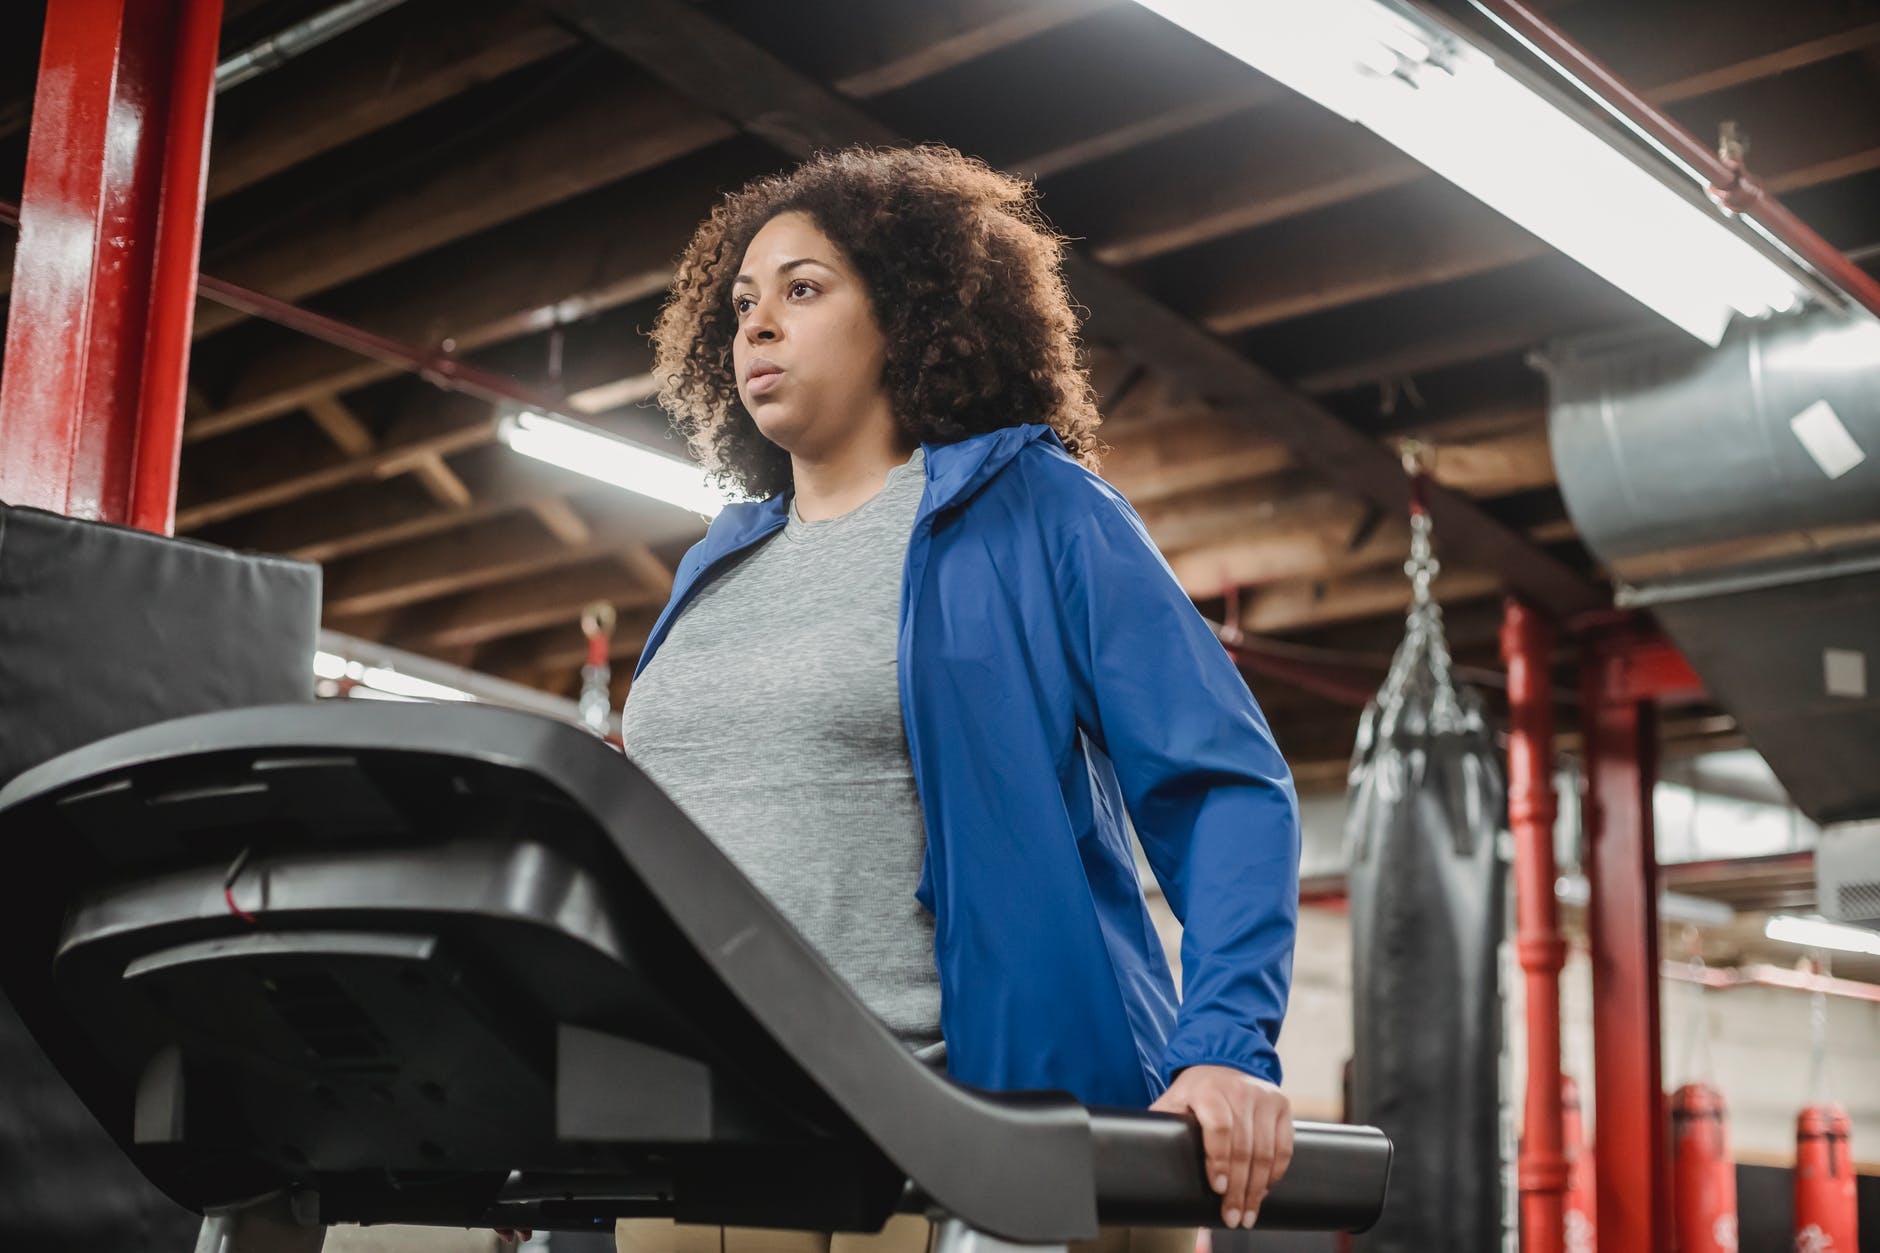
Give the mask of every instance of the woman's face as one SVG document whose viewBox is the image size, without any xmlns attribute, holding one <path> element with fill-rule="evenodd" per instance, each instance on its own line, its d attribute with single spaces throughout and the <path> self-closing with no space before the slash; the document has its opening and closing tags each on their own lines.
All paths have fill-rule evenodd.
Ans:
<svg viewBox="0 0 1880 1253">
<path fill-rule="evenodd" d="M 733 354 L 740 398 L 764 436 L 795 456 L 821 459 L 850 440 L 867 423 L 893 420 L 883 379 L 887 348 L 862 280 L 839 250 L 805 214 L 790 212 L 769 220 L 751 240 L 730 295 L 739 322 Z"/>
</svg>

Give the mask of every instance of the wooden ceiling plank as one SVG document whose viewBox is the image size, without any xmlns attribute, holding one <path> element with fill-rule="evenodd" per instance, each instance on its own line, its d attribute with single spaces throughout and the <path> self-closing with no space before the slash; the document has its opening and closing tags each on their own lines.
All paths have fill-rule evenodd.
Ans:
<svg viewBox="0 0 1880 1253">
<path fill-rule="evenodd" d="M 551 110 L 515 119 L 480 148 L 475 161 L 452 164 L 411 178 L 356 215 L 332 218 L 283 239 L 256 244 L 215 262 L 216 276 L 284 300 L 296 301 L 488 228 L 661 165 L 733 135 L 733 127 L 644 79 L 598 77 L 555 94 Z M 197 315 L 196 334 L 204 336 L 243 320 L 244 315 L 223 306 L 207 306 Z"/>
<path fill-rule="evenodd" d="M 837 92 L 860 100 L 893 91 L 1114 6 L 1117 0 L 1031 0 L 1023 5 L 981 2 L 972 4 L 924 3 L 910 8 L 897 20 L 893 33 L 900 42 L 894 50 L 874 49 L 878 61 L 866 68 L 839 76 L 833 84 Z"/>
<path fill-rule="evenodd" d="M 409 606 L 603 557 L 622 541 L 618 535 L 580 545 L 559 544 L 540 530 L 511 515 L 360 558 L 330 563 L 324 573 L 324 610 L 329 617 L 353 617 Z"/>
<path fill-rule="evenodd" d="M 669 595 L 671 574 L 666 570 L 663 589 L 647 571 L 665 571 L 663 563 L 632 535 L 632 527 L 616 517 L 588 527 L 582 543 L 568 543 L 511 514 L 395 548 L 328 564 L 325 580 L 325 614 L 330 618 L 353 618 L 404 609 L 479 589 L 489 589 L 612 558 L 645 584 L 640 594 L 647 604 Z"/>
<path fill-rule="evenodd" d="M 662 601 L 671 595 L 675 573 L 646 543 L 627 543 L 620 548 L 617 556 L 623 567 L 640 580 L 650 595 Z"/>
<path fill-rule="evenodd" d="M 1285 89 L 1270 81 L 1263 81 L 1186 103 L 1008 163 L 1011 170 L 1033 180 L 1040 180 L 1138 148 L 1268 104 L 1282 97 Z"/>
<path fill-rule="evenodd" d="M 309 469 L 297 463 L 242 476 L 246 482 L 260 481 L 261 485 L 178 508 L 175 529 L 185 533 L 244 514 L 294 501 L 344 484 L 396 473 L 428 455 L 445 456 L 490 442 L 494 437 L 494 417 L 466 420 L 460 413 L 434 412 L 411 424 L 407 431 L 366 456 L 345 459 L 336 464 Z"/>
<path fill-rule="evenodd" d="M 1348 574 L 1332 580 L 1304 579 L 1259 586 L 1243 599 L 1240 628 L 1252 635 L 1269 635 L 1407 612 L 1412 597 L 1410 584 L 1400 568 L 1392 566 Z M 1437 601 L 1444 605 L 1491 596 L 1497 593 L 1500 580 L 1485 571 L 1445 568 L 1432 587 Z"/>
<path fill-rule="evenodd" d="M 334 396 L 318 396 L 309 400 L 306 410 L 316 423 L 341 451 L 350 457 L 364 457 L 374 449 L 377 441 L 369 429 L 356 417 L 348 406 Z"/>
<path fill-rule="evenodd" d="M 326 562 L 450 530 L 527 506 L 530 501 L 568 490 L 567 473 L 532 459 L 512 456 L 504 450 L 491 450 L 492 454 L 462 467 L 460 474 L 472 491 L 473 504 L 460 512 L 442 508 L 411 479 L 380 482 L 372 476 L 362 476 L 321 495 L 316 509 L 299 506 L 300 498 L 221 524 L 196 528 L 202 539 L 232 547 L 278 553 L 307 561 Z M 411 490 L 397 490 L 409 482 Z"/>
<path fill-rule="evenodd" d="M 408 464 L 391 463 L 380 472 L 385 477 L 408 470 L 439 503 L 453 510 L 461 510 L 470 507 L 474 500 L 471 490 L 451 469 L 440 452 L 428 451 L 412 458 Z"/>
<path fill-rule="evenodd" d="M 747 154 L 733 153 L 689 163 L 661 193 L 645 180 L 630 179 L 487 232 L 339 292 L 323 304 L 333 316 L 398 341 L 421 345 L 450 342 L 456 354 L 473 352 L 499 342 L 657 295 L 670 282 L 672 261 L 718 188 L 756 173 Z M 293 337 L 254 356 L 227 390 L 216 413 L 185 427 L 186 441 L 211 438 L 307 405 L 310 397 L 348 391 L 402 373 L 401 369 L 310 339 Z"/>
<path fill-rule="evenodd" d="M 584 665 L 587 647 L 579 625 L 581 606 L 577 605 L 558 624 L 491 642 L 478 650 L 475 660 L 477 669 L 520 682 L 535 682 L 533 676 L 564 673 Z M 658 615 L 658 607 L 619 608 L 619 615 L 609 645 L 609 661 L 630 674 L 631 667 L 619 664 L 633 661 L 642 653 Z"/>
<path fill-rule="evenodd" d="M 1755 55 L 1706 71 L 1700 71 L 1650 89 L 1645 94 L 1653 103 L 1665 105 L 1739 86 L 1880 44 L 1880 22 L 1873 22 L 1789 45 L 1771 52 Z"/>
<path fill-rule="evenodd" d="M 505 0 L 412 0 L 353 33 L 311 51 L 219 100 L 206 191 L 211 200 L 257 183 L 288 168 L 388 126 L 469 89 L 574 46 L 575 39 L 525 6 Z"/>
<path fill-rule="evenodd" d="M 898 138 L 887 128 L 706 14 L 673 0 L 655 0 L 624 7 L 598 0 L 553 0 L 551 7 L 603 44 L 610 46 L 713 112 L 731 116 L 801 158 L 820 148 L 859 142 L 894 143 Z M 1065 267 L 1070 288 L 1093 312 L 1087 331 L 1095 338 L 1126 345 L 1146 363 L 1192 383 L 1243 415 L 1252 430 L 1274 432 L 1340 486 L 1398 510 L 1408 494 L 1401 467 L 1393 453 L 1363 436 L 1195 326 L 1100 267 L 1072 253 Z M 1508 579 L 1511 585 L 1562 616 L 1598 605 L 1603 598 L 1587 581 L 1454 493 L 1438 487 L 1431 500 L 1432 515 L 1455 550 Z"/>
<path fill-rule="evenodd" d="M 1207 301 L 1199 317 L 1215 333 L 1230 334 L 1507 267 L 1543 254 L 1547 246 L 1502 216 L 1458 192 L 1391 206 L 1379 229 L 1358 230 L 1349 213 L 1316 216 L 1275 234 L 1268 245 L 1236 259 L 1233 273 L 1219 284 L 1225 294 Z"/>
<path fill-rule="evenodd" d="M 385 638 L 394 645 L 422 650 L 482 644 L 578 619 L 581 607 L 594 600 L 609 600 L 618 609 L 643 608 L 663 600 L 647 591 L 636 578 L 611 557 L 579 566 L 538 574 L 413 607 L 397 614 L 388 626 Z M 581 642 L 578 628 L 574 629 L 575 643 Z"/>
<path fill-rule="evenodd" d="M 564 546 L 573 549 L 583 549 L 594 543 L 593 529 L 569 501 L 561 497 L 546 497 L 529 502 L 528 508 L 542 525 Z"/>
</svg>

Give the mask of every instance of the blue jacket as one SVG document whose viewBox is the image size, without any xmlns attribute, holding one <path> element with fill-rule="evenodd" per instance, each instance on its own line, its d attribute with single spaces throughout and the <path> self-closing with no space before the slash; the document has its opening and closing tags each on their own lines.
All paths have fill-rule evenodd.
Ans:
<svg viewBox="0 0 1880 1253">
<path fill-rule="evenodd" d="M 916 897 L 932 911 L 949 1073 L 985 1089 L 1064 1089 L 1088 1104 L 1144 1107 L 1183 1066 L 1214 1062 L 1279 1081 L 1275 1044 L 1286 1006 L 1296 925 L 1299 823 L 1291 776 L 1244 681 L 1176 581 L 1125 498 L 1071 458 L 1048 426 L 1019 426 L 925 448 L 927 480 L 904 564 L 898 663 L 903 718 L 929 843 Z M 726 507 L 678 567 L 672 598 L 652 631 L 637 670 L 651 663 L 675 618 L 724 560 L 785 526 L 788 496 Z M 1180 1003 L 1142 895 L 1125 822 L 1126 809 L 1183 931 L 1184 996 Z"/>
</svg>

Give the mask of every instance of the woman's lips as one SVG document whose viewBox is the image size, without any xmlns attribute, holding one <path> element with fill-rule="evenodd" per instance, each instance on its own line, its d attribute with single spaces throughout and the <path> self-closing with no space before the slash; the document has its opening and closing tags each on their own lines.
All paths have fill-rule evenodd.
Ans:
<svg viewBox="0 0 1880 1253">
<path fill-rule="evenodd" d="M 747 392 L 753 396 L 761 396 L 772 390 L 781 382 L 784 375 L 780 369 L 752 375 L 747 382 Z"/>
</svg>

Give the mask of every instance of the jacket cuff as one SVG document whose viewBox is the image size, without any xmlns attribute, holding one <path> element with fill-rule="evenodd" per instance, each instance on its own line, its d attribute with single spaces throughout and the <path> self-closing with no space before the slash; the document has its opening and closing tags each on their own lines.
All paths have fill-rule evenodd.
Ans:
<svg viewBox="0 0 1880 1253">
<path fill-rule="evenodd" d="M 1194 1065 L 1216 1065 L 1232 1068 L 1279 1085 L 1282 1080 L 1282 1069 L 1276 1052 L 1262 1041 L 1258 1041 L 1250 1048 L 1242 1050 L 1214 1048 L 1197 1049 L 1173 1046 L 1166 1052 L 1160 1066 L 1160 1076 L 1165 1089 L 1180 1071 Z"/>
</svg>

